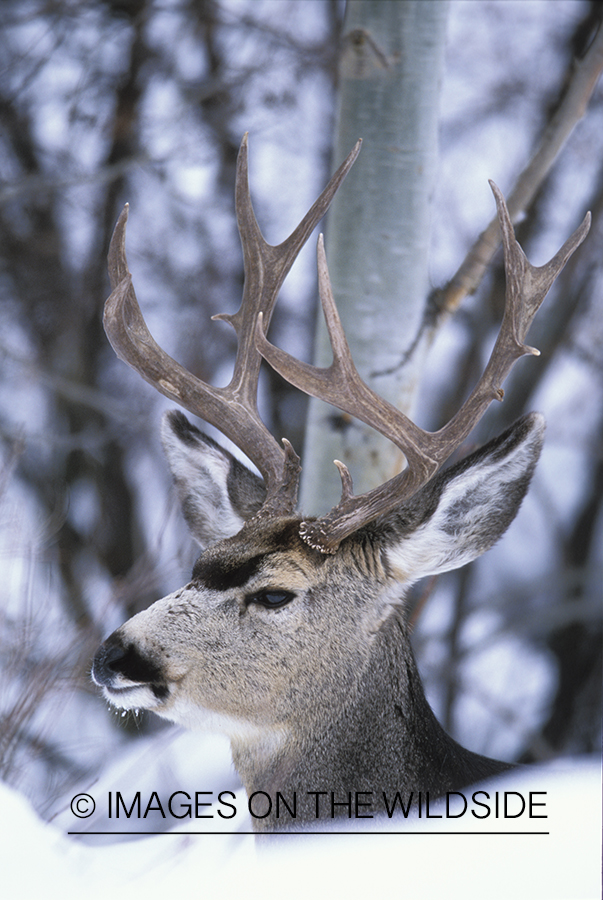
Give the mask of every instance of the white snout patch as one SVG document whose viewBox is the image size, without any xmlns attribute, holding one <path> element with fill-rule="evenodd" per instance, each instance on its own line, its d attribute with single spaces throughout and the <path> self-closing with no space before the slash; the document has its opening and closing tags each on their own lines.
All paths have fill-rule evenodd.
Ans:
<svg viewBox="0 0 603 900">
<path fill-rule="evenodd" d="M 229 738 L 232 744 L 246 747 L 253 746 L 261 752 L 274 753 L 284 741 L 289 731 L 284 727 L 271 727 L 264 724 L 258 725 L 246 719 L 223 714 L 190 702 L 185 696 L 178 696 L 177 691 L 168 696 L 165 701 L 158 700 L 151 688 L 145 684 L 130 684 L 123 687 L 112 687 L 102 686 L 104 696 L 115 708 L 123 710 L 145 710 L 150 711 L 189 730 L 197 730 L 222 734 Z"/>
<path fill-rule="evenodd" d="M 225 735 L 230 741 L 233 752 L 250 751 L 259 759 L 271 759 L 287 739 L 289 732 L 285 726 L 271 726 L 264 724 L 258 725 L 244 718 L 238 718 L 189 704 L 185 701 L 177 702 L 166 712 L 165 717 L 184 726 L 188 729 L 206 731 Z"/>
<path fill-rule="evenodd" d="M 253 748 L 256 754 L 272 756 L 285 741 L 289 733 L 285 726 L 275 726 L 264 723 L 256 724 L 247 719 L 224 714 L 193 703 L 184 696 L 178 696 L 177 691 L 164 708 L 161 704 L 151 711 L 187 729 L 223 734 L 230 740 L 233 748 Z M 146 707 L 141 702 L 140 707 Z"/>
<path fill-rule="evenodd" d="M 116 708 L 125 710 L 136 709 L 141 709 L 154 710 L 159 702 L 152 691 L 147 685 L 140 684 L 135 684 L 125 687 L 112 687 L 102 686 L 103 693 L 106 699 Z"/>
</svg>

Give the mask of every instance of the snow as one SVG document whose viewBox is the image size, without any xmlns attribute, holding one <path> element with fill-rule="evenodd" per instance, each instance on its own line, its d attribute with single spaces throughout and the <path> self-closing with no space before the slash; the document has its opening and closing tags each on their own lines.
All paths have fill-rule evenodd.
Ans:
<svg viewBox="0 0 603 900">
<path fill-rule="evenodd" d="M 494 799 L 494 792 L 517 792 L 526 798 L 533 791 L 533 813 L 547 818 L 517 819 L 423 819 L 379 822 L 379 828 L 363 833 L 354 826 L 353 833 L 312 836 L 284 836 L 275 846 L 260 848 L 250 835 L 191 835 L 179 827 L 172 833 L 109 846 L 83 846 L 67 838 L 58 828 L 42 823 L 22 795 L 0 785 L 2 817 L 0 848 L 3 896 L 11 900 L 97 898 L 158 898 L 199 895 L 216 898 L 326 897 L 403 896 L 415 899 L 445 897 L 449 900 L 495 900 L 512 897 L 516 900 L 593 900 L 600 897 L 601 816 L 600 803 L 600 768 L 597 762 L 578 762 L 524 770 L 480 787 Z"/>
</svg>

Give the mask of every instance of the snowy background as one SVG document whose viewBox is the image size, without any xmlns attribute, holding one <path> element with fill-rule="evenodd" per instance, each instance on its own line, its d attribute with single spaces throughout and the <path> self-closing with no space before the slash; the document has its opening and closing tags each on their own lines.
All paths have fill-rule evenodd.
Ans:
<svg viewBox="0 0 603 900">
<path fill-rule="evenodd" d="M 427 838 L 346 837 L 325 847 L 317 840 L 281 861 L 258 859 L 251 837 L 68 838 L 67 831 L 118 831 L 99 808 L 92 818 L 76 821 L 68 806 L 75 793 L 230 790 L 243 794 L 225 742 L 212 736 L 185 734 L 145 716 L 122 719 L 108 709 L 88 680 L 95 645 L 128 616 L 187 580 L 195 552 L 176 509 L 156 436 L 160 413 L 168 404 L 113 356 L 99 323 L 107 286 L 104 260 L 110 231 L 122 204 L 129 200 L 128 254 L 149 328 L 163 347 L 205 379 L 224 384 L 234 347 L 228 328 L 208 323 L 210 314 L 235 311 L 240 300 L 242 269 L 233 211 L 234 159 L 243 132 L 250 132 L 250 179 L 257 215 L 267 239 L 276 243 L 289 233 L 322 189 L 331 169 L 336 56 L 344 6 L 334 0 L 87 0 L 6 0 L 0 6 L 0 230 L 0 548 L 3 580 L 0 596 L 0 881 L 5 897 L 100 895 L 136 883 L 146 897 L 194 888 L 225 896 L 268 892 L 271 884 L 301 891 L 329 869 L 334 886 L 364 888 L 364 878 L 378 869 L 379 885 L 415 896 L 470 895 L 464 877 L 501 879 L 474 896 L 538 897 L 596 897 L 599 890 L 599 767 L 591 761 L 600 748 L 603 386 L 602 274 L 603 218 L 603 89 L 600 85 L 518 233 L 533 263 L 546 261 L 591 208 L 594 229 L 547 302 L 550 318 L 529 337 L 544 355 L 510 385 L 503 409 L 485 425 L 493 435 L 525 408 L 544 411 L 548 424 L 546 448 L 528 499 L 505 539 L 475 566 L 417 590 L 415 646 L 431 704 L 449 731 L 466 746 L 489 755 L 541 764 L 555 762 L 542 778 L 551 794 L 550 838 Z M 441 104 L 440 160 L 432 223 L 432 284 L 446 283 L 493 212 L 488 177 L 508 192 L 559 100 L 574 54 L 582 54 L 600 14 L 599 4 L 572 0 L 452 0 Z M 475 376 L 500 313 L 500 265 L 437 339 L 423 385 L 422 417 L 435 422 Z M 309 359 L 317 299 L 312 249 L 299 261 L 282 291 L 274 324 L 275 343 Z M 302 447 L 305 401 L 266 376 L 263 401 L 273 429 Z M 135 823 L 138 830 L 163 831 L 168 825 L 158 813 Z M 211 819 L 211 827 L 249 828 L 238 815 L 234 824 Z"/>
</svg>

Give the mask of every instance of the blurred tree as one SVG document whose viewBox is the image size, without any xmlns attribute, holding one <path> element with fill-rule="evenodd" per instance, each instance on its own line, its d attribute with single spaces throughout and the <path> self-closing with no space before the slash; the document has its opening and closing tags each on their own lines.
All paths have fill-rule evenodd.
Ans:
<svg viewBox="0 0 603 900">
<path fill-rule="evenodd" d="M 429 217 L 436 171 L 439 97 L 444 57 L 448 3 L 443 0 L 426 4 L 420 0 L 395 3 L 352 0 L 347 4 L 339 66 L 339 84 L 335 143 L 337 160 L 342 159 L 360 136 L 364 142 L 363 151 L 335 199 L 329 221 L 326 247 L 336 303 L 357 369 L 369 386 L 388 401 L 411 415 L 424 354 L 411 353 L 421 326 L 429 284 Z M 340 494 L 338 479 L 333 477 L 333 459 L 339 459 L 351 469 L 358 494 L 388 480 L 402 465 L 400 450 L 362 422 L 332 412 L 324 402 L 314 399 L 310 403 L 301 492 L 301 507 L 312 513 L 323 513 L 338 503 Z M 318 365 L 329 366 L 332 354 L 324 322 L 319 321 L 316 354 Z M 379 363 L 375 365 L 375 347 L 379 347 Z"/>
<path fill-rule="evenodd" d="M 21 449 L 15 476 L 52 534 L 45 553 L 55 574 L 53 581 L 80 653 L 80 679 L 85 679 L 90 657 L 117 600 L 121 620 L 160 595 L 167 573 L 158 558 L 156 520 L 165 514 L 165 481 L 155 472 L 157 401 L 115 359 L 102 330 L 102 308 L 107 295 L 106 254 L 112 228 L 125 199 L 131 199 L 135 221 L 147 220 L 138 233 L 134 259 L 152 298 L 160 299 L 162 324 L 186 364 L 211 381 L 232 355 L 233 339 L 229 330 L 216 325 L 208 343 L 203 324 L 215 312 L 237 308 L 243 281 L 233 210 L 234 161 L 244 127 L 264 128 L 272 115 L 293 116 L 304 98 L 303 81 L 319 86 L 329 118 L 340 13 L 337 3 L 320 2 L 309 11 L 287 0 L 277 5 L 251 2 L 235 5 L 207 0 L 160 4 L 147 0 L 91 0 L 85 3 L 7 0 L 0 9 L 0 42 L 4 63 L 0 84 L 0 289 L 2 374 L 0 429 L 7 455 L 17 443 Z M 5 763 L 30 724 L 30 715 L 9 704 Z M 326 170 L 328 138 L 318 143 L 318 170 Z M 273 420 L 287 397 L 275 380 Z M 41 652 L 37 645 L 26 650 L 32 658 Z"/>
<path fill-rule="evenodd" d="M 572 464 L 581 469 L 573 510 L 564 522 L 557 512 L 548 526 L 553 544 L 549 561 L 538 584 L 532 578 L 520 588 L 514 578 L 506 596 L 496 603 L 502 633 L 523 632 L 532 648 L 539 648 L 553 663 L 553 684 L 547 712 L 516 747 L 521 761 L 541 761 L 562 753 L 593 753 L 600 749 L 603 664 L 603 628 L 600 605 L 602 513 L 603 493 L 600 479 L 603 414 L 603 400 L 600 389 L 603 355 L 601 327 L 594 322 L 601 309 L 599 249 L 603 237 L 601 188 L 603 175 L 599 167 L 591 181 L 581 209 L 592 211 L 594 226 L 579 256 L 567 266 L 530 333 L 530 340 L 542 353 L 536 365 L 516 370 L 508 381 L 504 403 L 491 409 L 477 431 L 478 442 L 503 429 L 524 412 L 539 407 L 544 391 L 559 392 L 572 376 L 560 374 L 571 359 L 579 360 L 590 383 L 586 432 L 561 433 L 565 425 L 550 421 L 548 441 L 562 440 L 575 451 Z M 510 210 L 517 201 L 528 209 L 515 232 L 528 255 L 554 215 L 555 205 L 560 203 L 561 162 L 554 169 L 553 162 L 585 108 L 603 67 L 602 7 L 596 3 L 586 3 L 560 47 L 558 83 L 544 99 L 542 118 L 533 155 L 520 177 L 514 172 L 515 189 L 508 194 Z M 447 726 L 456 733 L 466 705 L 460 688 L 468 654 L 466 635 L 479 604 L 483 581 L 472 569 L 451 573 L 448 588 L 454 598 L 445 667 L 448 675 L 442 714 Z M 504 272 L 499 261 L 479 302 L 469 313 L 466 351 L 458 364 L 458 376 L 436 419 L 439 427 L 459 405 L 470 390 L 483 363 L 483 344 L 502 315 L 504 296 Z M 430 298 L 438 328 L 458 289 L 460 271 Z M 551 490 L 538 480 L 533 488 L 540 493 L 545 515 L 550 515 L 555 501 L 544 493 Z M 464 261 L 469 264 L 474 253 L 482 267 L 494 251 L 475 244 Z M 505 713 L 508 721 L 517 722 L 518 714 L 510 703 Z M 570 168 L 564 171 L 570 185 L 576 179 Z"/>
<path fill-rule="evenodd" d="M 157 450 L 156 428 L 162 401 L 112 356 L 100 325 L 106 294 L 105 255 L 114 222 L 124 201 L 130 200 L 129 256 L 147 319 L 160 344 L 202 378 L 222 384 L 234 345 L 227 326 L 206 324 L 211 314 L 238 308 L 243 272 L 233 213 L 233 162 L 243 131 L 250 130 L 252 190 L 262 229 L 275 243 L 290 231 L 325 183 L 330 164 L 337 57 L 344 5 L 336 0 L 5 0 L 0 6 L 0 44 L 4 64 L 0 79 L 0 429 L 7 472 L 5 487 L 38 525 L 40 571 L 18 608 L 8 577 L 0 601 L 0 667 L 7 697 L 0 697 L 0 754 L 4 754 L 3 778 L 18 779 L 33 796 L 28 760 L 36 759 L 50 774 L 47 791 L 102 763 L 98 740 L 82 765 L 59 717 L 36 739 L 34 718 L 44 702 L 23 703 L 48 677 L 66 697 L 61 671 L 75 669 L 80 678 L 72 703 L 88 702 L 87 664 L 97 637 L 181 579 L 192 555 L 181 527 L 166 515 L 167 480 Z M 579 128 L 538 192 L 518 235 L 533 260 L 557 248 L 590 207 L 595 228 L 553 292 L 530 340 L 543 351 L 540 361 L 523 365 L 509 385 L 506 402 L 485 420 L 478 437 L 491 436 L 525 408 L 543 407 L 550 417 L 547 449 L 520 527 L 535 532 L 488 557 L 488 563 L 420 587 L 414 597 L 418 650 L 436 708 L 456 737 L 484 752 L 539 759 L 552 754 L 590 752 L 600 740 L 602 526 L 601 503 L 602 238 L 600 141 L 603 101 L 598 90 Z M 468 5 L 453 0 L 441 120 L 441 162 L 432 227 L 432 277 L 443 287 L 429 296 L 432 324 L 446 307 L 451 277 L 492 212 L 491 198 L 480 187 L 492 176 L 507 194 L 538 136 L 545 133 L 600 25 L 600 3 L 510 4 L 494 0 Z M 476 380 L 502 309 L 501 269 L 497 261 L 476 296 L 467 299 L 437 339 L 425 372 L 421 423 L 438 428 Z M 310 357 L 314 330 L 315 290 L 311 250 L 284 286 L 270 337 L 299 356 Z M 302 447 L 306 401 L 267 371 L 260 400 L 272 429 Z M 493 683 L 492 671 L 479 672 L 480 651 L 501 643 L 516 672 L 547 672 L 525 695 Z M 29 607 L 44 591 L 61 605 L 36 630 L 29 627 Z M 14 555 L 15 528 L 9 524 L 4 553 Z M 24 651 L 14 652 L 19 633 L 24 635 Z M 490 730 L 493 717 L 510 727 Z M 93 697 L 94 716 L 105 711 Z"/>
</svg>

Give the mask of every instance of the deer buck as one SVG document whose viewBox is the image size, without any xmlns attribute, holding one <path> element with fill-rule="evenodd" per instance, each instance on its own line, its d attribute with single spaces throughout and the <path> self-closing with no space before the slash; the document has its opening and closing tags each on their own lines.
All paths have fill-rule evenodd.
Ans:
<svg viewBox="0 0 603 900">
<path fill-rule="evenodd" d="M 105 330 L 117 354 L 162 393 L 220 430 L 258 467 L 262 480 L 175 410 L 163 417 L 162 440 L 185 518 L 202 550 L 188 584 L 128 620 L 105 641 L 94 657 L 92 676 L 112 704 L 121 709 L 143 708 L 190 728 L 217 729 L 229 735 L 234 763 L 247 791 L 298 799 L 294 817 L 283 809 L 253 823 L 258 832 L 301 828 L 317 819 L 316 792 L 326 791 L 339 806 L 325 808 L 317 816 L 347 815 L 349 793 L 362 792 L 365 815 L 385 812 L 383 794 L 421 792 L 437 797 L 512 767 L 464 749 L 444 732 L 426 701 L 410 643 L 404 594 L 416 579 L 462 566 L 489 549 L 512 522 L 524 497 L 540 453 L 545 426 L 541 414 L 526 415 L 505 432 L 457 464 L 441 469 L 494 399 L 502 399 L 501 384 L 518 358 L 539 352 L 523 344 L 528 327 L 558 273 L 589 231 L 589 216 L 547 265 L 533 268 L 516 242 L 504 198 L 492 183 L 502 233 L 507 286 L 503 322 L 489 362 L 473 393 L 446 426 L 434 434 L 422 430 L 363 383 L 354 367 L 333 300 L 321 238 L 318 244 L 319 291 L 333 349 L 333 365 L 323 370 L 296 360 L 267 341 L 266 334 L 279 289 L 304 243 L 327 208 L 359 152 L 360 141 L 297 228 L 277 247 L 264 242 L 249 195 L 246 136 L 239 154 L 236 181 L 236 210 L 244 257 L 245 280 L 242 304 L 237 314 L 215 316 L 233 325 L 239 341 L 232 380 L 226 388 L 212 388 L 179 365 L 154 342 L 139 310 L 125 256 L 126 207 L 117 223 L 108 257 L 113 292 L 105 305 Z M 381 486 L 355 497 L 348 468 L 336 461 L 342 481 L 342 499 L 326 516 L 308 519 L 296 511 L 300 461 L 286 439 L 281 447 L 258 416 L 256 393 L 262 357 L 294 387 L 326 401 L 366 423 L 396 444 L 407 459 L 406 469 Z"/>
</svg>

